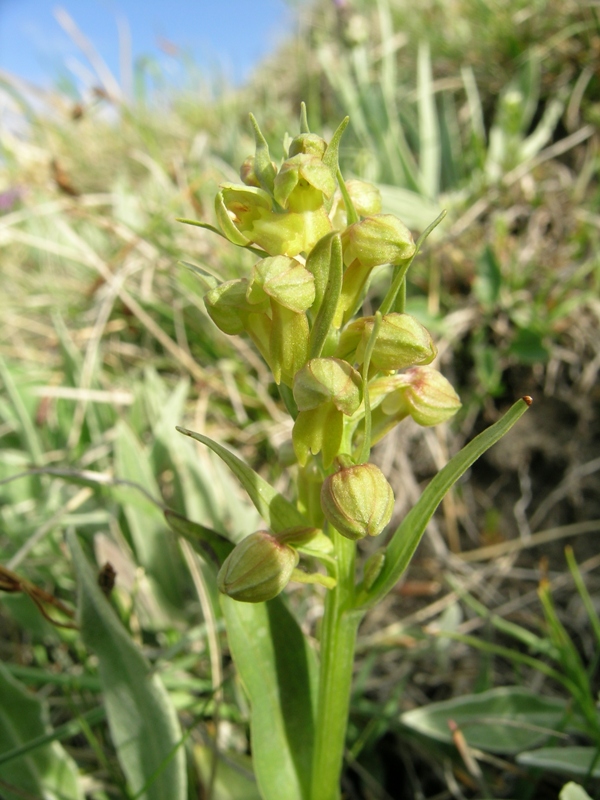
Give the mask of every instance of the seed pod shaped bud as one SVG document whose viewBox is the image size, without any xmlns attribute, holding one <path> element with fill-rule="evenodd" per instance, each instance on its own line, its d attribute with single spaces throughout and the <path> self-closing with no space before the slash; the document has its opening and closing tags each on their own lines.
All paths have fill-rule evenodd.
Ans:
<svg viewBox="0 0 600 800">
<path fill-rule="evenodd" d="M 319 156 L 308 153 L 300 153 L 284 161 L 275 179 L 274 188 L 274 197 L 282 207 L 295 212 L 314 211 L 323 205 L 323 196 L 330 198 L 334 193 L 336 185 L 335 178 L 330 168 L 325 164 Z"/>
<path fill-rule="evenodd" d="M 289 581 L 299 559 L 297 551 L 290 546 L 278 541 L 277 537 L 265 531 L 259 531 L 248 536 L 239 543 L 224 561 L 218 574 L 217 581 L 219 591 L 238 601 L 255 603 L 269 600 L 278 595 Z"/>
<path fill-rule="evenodd" d="M 300 262 L 295 259 L 284 256 L 277 256 L 263 259 L 254 266 L 251 280 L 248 287 L 247 298 L 250 303 L 262 302 L 267 295 L 281 305 L 297 313 L 305 311 L 311 307 L 315 298 L 315 289 L 314 276 Z"/>
<path fill-rule="evenodd" d="M 423 426 L 432 426 L 445 421 L 454 415 L 461 406 L 460 399 L 449 381 L 439 372 L 433 368 L 425 366 L 411 368 L 401 375 L 395 376 L 403 383 L 398 389 L 386 397 L 380 406 L 384 413 L 398 417 L 409 415 L 419 424 Z"/>
<path fill-rule="evenodd" d="M 371 357 L 370 365 L 372 371 L 392 371 L 416 365 L 429 364 L 436 356 L 436 348 L 428 331 L 413 317 L 407 314 L 393 312 L 383 316 L 381 324 Z M 364 354 L 373 329 L 374 317 L 363 317 L 348 325 L 341 336 L 337 352 L 338 357 L 361 364 L 364 360 Z"/>
<path fill-rule="evenodd" d="M 294 138 L 291 143 L 289 149 L 289 158 L 299 154 L 309 154 L 322 158 L 327 148 L 327 143 L 318 135 L 310 133 L 302 133 Z"/>
<path fill-rule="evenodd" d="M 325 517 L 336 530 L 347 538 L 357 540 L 369 535 L 375 536 L 381 533 L 390 520 L 394 505 L 394 497 L 392 488 L 379 468 L 372 464 L 366 463 L 343 468 L 326 479 L 321 490 L 321 505 Z"/>
<path fill-rule="evenodd" d="M 293 391 L 296 402 L 300 411 L 305 411 L 314 409 L 325 403 L 330 402 L 340 411 L 349 416 L 357 410 L 362 400 L 362 380 L 360 374 L 348 363 L 336 358 L 316 358 L 311 360 L 300 370 L 295 374 Z"/>
<path fill-rule="evenodd" d="M 396 217 L 389 214 L 376 214 L 367 217 L 349 226 L 342 234 L 342 242 L 344 254 L 344 262 L 348 266 L 357 260 L 363 267 L 371 268 L 385 263 L 398 264 L 413 256 L 416 248 L 410 230 Z"/>
</svg>

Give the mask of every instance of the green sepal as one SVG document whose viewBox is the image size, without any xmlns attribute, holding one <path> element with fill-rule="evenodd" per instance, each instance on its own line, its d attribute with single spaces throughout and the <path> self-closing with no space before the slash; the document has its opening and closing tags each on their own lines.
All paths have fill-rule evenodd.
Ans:
<svg viewBox="0 0 600 800">
<path fill-rule="evenodd" d="M 215 201 L 215 210 L 216 216 L 224 236 L 231 242 L 236 245 L 244 247 L 250 244 L 250 240 L 238 229 L 230 217 L 225 204 L 221 190 L 216 196 Z"/>
<path fill-rule="evenodd" d="M 292 385 L 294 376 L 306 363 L 308 359 L 309 328 L 306 313 L 296 313 L 272 300 L 271 306 L 272 314 L 270 341 L 270 364 L 276 384 L 283 382 L 290 386 Z"/>
<path fill-rule="evenodd" d="M 342 121 L 334 133 L 330 141 L 326 151 L 323 157 L 323 161 L 329 168 L 334 178 L 337 177 L 339 166 L 339 148 L 342 136 L 349 122 L 350 118 L 347 116 Z"/>
<path fill-rule="evenodd" d="M 254 167 L 256 176 L 260 182 L 262 187 L 272 195 L 273 194 L 274 182 L 276 170 L 271 160 L 268 145 L 253 114 L 249 115 L 254 131 L 256 149 L 255 154 L 255 162 Z"/>
<path fill-rule="evenodd" d="M 307 110 L 306 105 L 304 101 L 301 102 L 300 121 L 300 129 L 301 133 L 310 133 L 307 116 Z"/>
<path fill-rule="evenodd" d="M 311 330 L 309 348 L 309 358 L 315 358 L 321 356 L 324 345 L 331 331 L 339 300 L 342 286 L 343 270 L 343 259 L 341 239 L 338 233 L 333 233 L 321 239 L 309 255 L 306 266 L 315 276 L 315 285 L 316 295 L 314 308 L 318 308 L 318 312 Z M 321 286 L 317 289 L 317 280 Z"/>
<path fill-rule="evenodd" d="M 331 465 L 339 450 L 343 435 L 343 414 L 335 407 L 333 403 L 329 402 L 312 409 L 304 411 L 300 411 L 294 425 L 292 439 L 295 452 L 301 466 L 305 466 L 311 453 L 315 455 L 322 451 L 323 464 L 326 469 Z"/>
<path fill-rule="evenodd" d="M 356 600 L 356 607 L 365 610 L 379 603 L 398 581 L 408 565 L 434 512 L 448 491 L 478 458 L 507 433 L 528 408 L 531 402 L 531 398 L 522 399 L 516 402 L 500 420 L 476 437 L 449 461 L 447 465 L 433 478 L 417 502 L 394 533 L 386 550 L 386 558 L 381 572 L 370 589 L 360 592 Z"/>
<path fill-rule="evenodd" d="M 312 306 L 315 298 L 314 278 L 311 272 L 295 259 L 284 256 L 276 256 L 269 258 L 263 259 L 254 265 L 247 292 L 247 298 L 250 303 L 260 302 L 265 299 L 265 295 L 269 296 L 279 304 L 297 313 L 304 312 Z"/>
<path fill-rule="evenodd" d="M 268 525 L 270 530 L 275 533 L 297 526 L 306 526 L 310 524 L 296 507 L 280 494 L 257 473 L 226 448 L 204 435 L 177 426 L 179 432 L 207 446 L 222 459 L 236 476 L 246 491 L 258 512 Z"/>
<path fill-rule="evenodd" d="M 172 531 L 186 539 L 208 564 L 215 568 L 215 574 L 234 547 L 233 543 L 217 532 L 199 523 L 190 520 L 171 509 L 166 509 L 164 513 L 165 519 Z"/>
</svg>

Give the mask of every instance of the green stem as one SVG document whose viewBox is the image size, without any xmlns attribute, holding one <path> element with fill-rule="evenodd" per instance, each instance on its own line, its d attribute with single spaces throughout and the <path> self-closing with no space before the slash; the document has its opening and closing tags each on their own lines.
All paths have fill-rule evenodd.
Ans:
<svg viewBox="0 0 600 800">
<path fill-rule="evenodd" d="M 338 569 L 336 588 L 327 593 L 321 634 L 319 695 L 314 748 L 312 790 L 309 800 L 340 800 L 340 782 L 350 700 L 355 645 L 358 625 L 364 614 L 353 611 L 355 563 L 355 543 L 332 530 Z"/>
</svg>

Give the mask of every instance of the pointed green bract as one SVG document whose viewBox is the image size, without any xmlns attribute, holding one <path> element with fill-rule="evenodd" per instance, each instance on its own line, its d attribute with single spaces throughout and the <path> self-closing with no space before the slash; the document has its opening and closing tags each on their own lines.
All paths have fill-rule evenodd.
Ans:
<svg viewBox="0 0 600 800">
<path fill-rule="evenodd" d="M 431 481 L 416 504 L 409 512 L 395 532 L 387 548 L 385 562 L 380 574 L 370 590 L 361 592 L 356 601 L 357 607 L 367 609 L 381 601 L 397 582 L 408 565 L 434 512 L 448 491 L 472 464 L 487 450 L 507 433 L 528 408 L 531 402 L 529 398 L 518 400 L 501 419 L 478 436 L 461 450 Z"/>
<path fill-rule="evenodd" d="M 213 450 L 229 467 L 236 476 L 248 494 L 255 507 L 273 532 L 277 533 L 283 530 L 297 526 L 307 526 L 308 522 L 298 510 L 253 470 L 223 446 L 203 435 L 177 426 L 179 432 L 196 440 Z"/>
</svg>

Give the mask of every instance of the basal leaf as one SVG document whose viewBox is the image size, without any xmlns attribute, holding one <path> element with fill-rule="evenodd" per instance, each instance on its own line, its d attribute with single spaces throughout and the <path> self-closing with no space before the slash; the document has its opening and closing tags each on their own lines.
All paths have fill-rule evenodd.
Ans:
<svg viewBox="0 0 600 800">
<path fill-rule="evenodd" d="M 456 724 L 470 746 L 489 752 L 514 754 L 535 746 L 561 727 L 567 710 L 566 702 L 557 698 L 544 697 L 523 687 L 501 687 L 477 694 L 468 695 L 433 704 L 404 713 L 400 718 L 403 724 L 423 735 L 448 744 L 452 744 L 452 733 L 449 726 L 450 720 Z"/>
<path fill-rule="evenodd" d="M 99 673 L 111 736 L 131 791 L 140 800 L 187 800 L 185 757 L 181 746 L 182 734 L 177 717 L 168 695 L 159 677 L 152 672 L 149 664 L 132 641 L 97 584 L 96 577 L 87 561 L 75 534 L 68 533 L 67 538 L 79 584 L 79 609 L 81 632 L 84 643 L 97 655 Z"/>
<path fill-rule="evenodd" d="M 237 602 L 222 595 L 222 605 L 226 619 L 228 640 L 233 658 L 251 705 L 251 737 L 254 771 L 263 800 L 309 800 L 311 781 L 312 750 L 318 679 L 317 657 L 293 617 L 280 597 L 265 603 L 256 604 Z"/>
<path fill-rule="evenodd" d="M 569 746 L 565 747 L 548 747 L 529 752 L 522 752 L 517 758 L 517 762 L 522 765 L 536 768 L 547 771 L 584 777 L 589 775 L 595 779 L 600 778 L 600 762 L 597 748 L 581 746 Z"/>
</svg>

